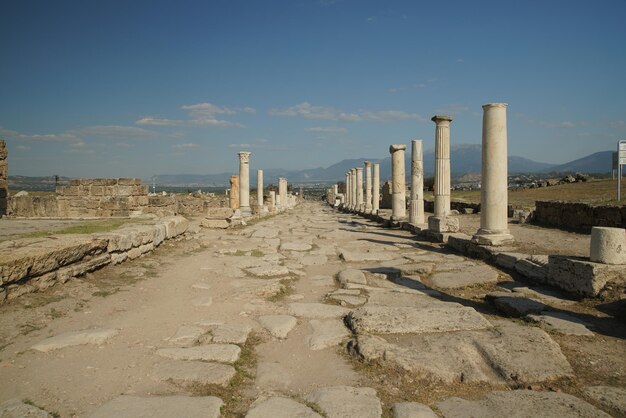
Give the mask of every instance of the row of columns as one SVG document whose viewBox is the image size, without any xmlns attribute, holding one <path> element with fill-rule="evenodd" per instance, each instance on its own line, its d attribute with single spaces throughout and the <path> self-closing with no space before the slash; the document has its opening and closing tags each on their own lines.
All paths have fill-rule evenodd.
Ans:
<svg viewBox="0 0 626 418">
<path fill-rule="evenodd" d="M 250 217 L 252 213 L 250 205 L 250 158 L 251 152 L 239 152 L 239 175 L 233 175 L 230 180 L 231 190 L 230 188 L 229 204 L 232 209 L 239 209 L 242 217 Z M 270 206 L 275 210 L 284 210 L 288 208 L 288 184 L 287 179 L 280 177 L 278 185 L 278 199 L 275 191 L 269 191 L 270 201 Z M 267 207 L 264 203 L 264 191 L 263 170 L 258 169 L 257 172 L 257 202 L 259 214 L 269 211 Z"/>
<path fill-rule="evenodd" d="M 471 240 L 486 245 L 500 245 L 514 240 L 508 229 L 508 168 L 506 111 L 507 105 L 502 103 L 492 103 L 483 105 L 482 161 L 481 216 L 480 228 Z M 457 232 L 459 228 L 458 218 L 451 215 L 450 204 L 451 175 L 450 164 L 450 126 L 453 119 L 447 115 L 435 115 L 431 120 L 436 124 L 435 141 L 434 214 L 428 218 L 428 230 L 439 233 Z M 370 214 L 377 214 L 379 210 L 380 186 L 379 165 L 365 160 L 365 195 L 363 191 L 363 167 L 352 168 L 345 174 L 345 186 L 344 207 L 349 210 Z M 408 221 L 416 225 L 425 224 L 424 201 L 423 189 L 424 183 L 423 147 L 421 139 L 411 140 L 411 188 Z M 391 221 L 405 221 L 407 217 L 405 158 L 406 145 L 402 144 L 390 145 L 392 181 L 392 206 Z M 373 165 L 373 176 L 371 171 Z"/>
</svg>

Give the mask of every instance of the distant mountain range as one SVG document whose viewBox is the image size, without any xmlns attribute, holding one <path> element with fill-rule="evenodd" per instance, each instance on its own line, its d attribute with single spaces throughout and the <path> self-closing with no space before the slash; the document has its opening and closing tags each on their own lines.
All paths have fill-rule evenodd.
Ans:
<svg viewBox="0 0 626 418">
<path fill-rule="evenodd" d="M 265 184 L 277 184 L 279 177 L 287 177 L 291 183 L 327 183 L 344 180 L 346 171 L 354 167 L 362 167 L 365 160 L 380 164 L 380 174 L 382 183 L 391 177 L 391 169 L 390 156 L 382 159 L 371 159 L 363 158 L 343 160 L 326 168 L 319 168 L 300 170 L 264 169 Z M 508 157 L 509 174 L 524 173 L 609 173 L 611 168 L 612 151 L 601 151 L 567 163 L 558 165 L 533 161 L 524 157 L 512 156 Z M 162 174 L 153 177 L 158 186 L 194 188 L 205 187 L 229 187 L 229 178 L 234 173 L 227 173 L 200 175 L 183 174 L 169 175 Z M 481 144 L 457 144 L 451 146 L 451 161 L 452 177 L 458 177 L 471 173 L 481 173 Z M 36 190 L 41 189 L 38 185 L 53 189 L 55 177 L 41 177 L 9 176 L 9 187 L 13 190 Z M 434 176 L 434 150 L 429 150 L 424 153 L 424 168 L 426 177 Z M 256 169 L 252 167 L 250 183 L 253 189 L 256 185 Z M 406 153 L 407 178 L 410 175 L 410 148 Z M 153 178 L 143 180 L 145 184 L 152 185 Z M 61 177 L 61 183 L 67 182 L 69 178 Z"/>
<path fill-rule="evenodd" d="M 277 183 L 278 177 L 287 177 L 291 183 L 335 182 L 343 180 L 347 171 L 354 167 L 362 167 L 365 160 L 380 164 L 380 172 L 381 182 L 391 177 L 391 167 L 390 156 L 382 159 L 363 158 L 343 160 L 326 168 L 318 168 L 293 171 L 277 169 L 264 169 L 264 179 L 266 184 Z M 508 156 L 508 163 L 509 173 L 561 173 L 572 172 L 595 173 L 610 173 L 612 151 L 603 151 L 560 165 L 538 162 L 518 156 Z M 451 169 L 453 177 L 459 177 L 468 173 L 481 173 L 482 148 L 480 144 L 458 144 L 451 146 Z M 227 186 L 231 175 L 237 173 L 222 173 L 209 175 L 156 175 L 156 183 L 169 186 L 183 186 L 196 187 L 203 186 L 212 187 Z M 427 177 L 434 175 L 435 150 L 429 150 L 424 153 L 424 170 Z M 407 176 L 409 176 L 410 148 L 405 155 L 406 160 Z M 256 170 L 251 170 L 251 186 L 256 185 Z"/>
</svg>

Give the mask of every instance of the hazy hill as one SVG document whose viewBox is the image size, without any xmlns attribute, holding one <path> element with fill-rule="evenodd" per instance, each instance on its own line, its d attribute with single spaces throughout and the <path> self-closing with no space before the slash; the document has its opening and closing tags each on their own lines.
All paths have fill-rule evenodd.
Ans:
<svg viewBox="0 0 626 418">
<path fill-rule="evenodd" d="M 612 155 L 613 151 L 602 151 L 587 156 L 564 164 L 553 166 L 543 170 L 545 172 L 557 172 L 561 173 L 568 172 L 595 173 L 610 173 L 612 166 Z"/>
</svg>

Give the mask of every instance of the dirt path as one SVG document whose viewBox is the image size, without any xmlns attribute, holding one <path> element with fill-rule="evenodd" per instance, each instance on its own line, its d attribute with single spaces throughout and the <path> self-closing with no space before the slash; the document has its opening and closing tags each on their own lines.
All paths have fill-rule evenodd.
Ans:
<svg viewBox="0 0 626 418">
<path fill-rule="evenodd" d="M 622 390 L 626 387 L 624 326 L 588 304 L 581 304 L 518 282 L 482 263 L 445 252 L 438 245 L 421 242 L 405 231 L 387 230 L 351 215 L 339 214 L 316 203 L 306 203 L 291 211 L 236 230 L 199 230 L 134 261 L 102 270 L 39 294 L 28 295 L 0 307 L 0 403 L 12 399 L 26 400 L 62 416 L 130 416 L 132 410 L 159 411 L 163 417 L 181 401 L 190 417 L 197 408 L 208 416 L 223 416 L 277 417 L 284 416 L 391 416 L 397 402 L 421 402 L 395 407 L 395 412 L 429 407 L 443 416 L 462 416 L 452 396 L 473 399 L 502 396 L 499 391 L 531 387 L 509 402 L 520 411 L 546 401 L 557 415 L 602 416 L 598 407 L 617 415 L 620 407 L 607 406 L 586 392 L 588 387 L 609 386 Z M 544 322 L 532 323 L 509 318 L 484 300 L 485 293 L 509 292 L 518 299 L 539 301 L 545 307 L 531 314 L 567 314 L 566 323 L 582 326 L 574 336 Z M 485 400 L 462 408 L 481 408 Z M 542 402 L 532 398 L 533 393 L 544 394 Z"/>
</svg>

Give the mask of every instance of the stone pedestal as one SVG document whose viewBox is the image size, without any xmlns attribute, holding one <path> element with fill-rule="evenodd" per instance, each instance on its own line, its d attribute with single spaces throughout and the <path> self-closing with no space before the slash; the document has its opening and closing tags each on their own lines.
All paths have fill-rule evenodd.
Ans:
<svg viewBox="0 0 626 418">
<path fill-rule="evenodd" d="M 6 147 L 6 144 L 4 140 L 0 140 L 0 217 L 1 217 L 7 214 L 7 207 L 9 190 L 8 187 L 8 166 L 7 159 L 8 155 Z"/>
<path fill-rule="evenodd" d="M 372 170 L 370 161 L 364 161 L 365 171 L 365 202 L 364 211 L 368 214 L 372 212 Z"/>
<path fill-rule="evenodd" d="M 372 196 L 372 208 L 371 212 L 377 215 L 380 207 L 380 165 L 376 162 L 373 166 L 373 173 Z"/>
<path fill-rule="evenodd" d="M 232 175 L 230 178 L 230 183 L 229 204 L 230 209 L 239 209 L 240 205 L 239 200 L 239 175 Z"/>
<path fill-rule="evenodd" d="M 356 186 L 357 190 L 356 197 L 356 206 L 355 210 L 358 212 L 362 212 L 364 208 L 363 184 L 363 169 L 363 167 L 356 168 Z"/>
<path fill-rule="evenodd" d="M 242 216 L 246 217 L 251 215 L 251 212 L 249 198 L 249 191 L 250 187 L 249 180 L 249 160 L 251 153 L 249 152 L 238 152 L 239 160 L 239 203 Z"/>
<path fill-rule="evenodd" d="M 482 169 L 481 176 L 481 215 L 480 228 L 471 240 L 482 245 L 502 245 L 514 241 L 514 237 L 509 233 L 508 226 L 508 166 L 506 109 L 507 105 L 502 103 L 492 103 L 483 105 Z"/>
<path fill-rule="evenodd" d="M 409 222 L 412 224 L 425 224 L 424 210 L 423 189 L 423 149 L 421 140 L 412 140 L 411 176 L 411 188 L 410 205 Z"/>
<path fill-rule="evenodd" d="M 458 218 L 453 219 L 449 216 L 450 210 L 450 125 L 452 118 L 446 115 L 436 115 L 431 120 L 436 123 L 435 148 L 435 168 L 434 191 L 434 215 L 428 218 L 429 230 L 436 232 L 457 232 L 459 228 Z"/>
<path fill-rule="evenodd" d="M 599 227 L 592 227 L 590 249 L 590 261 L 600 263 L 618 265 L 626 264 L 626 230 L 621 228 Z"/>
<path fill-rule="evenodd" d="M 391 154 L 392 172 L 392 220 L 397 221 L 406 218 L 406 191 L 405 168 L 405 155 L 406 145 L 402 144 L 395 144 L 390 146 L 389 150 Z"/>
</svg>

